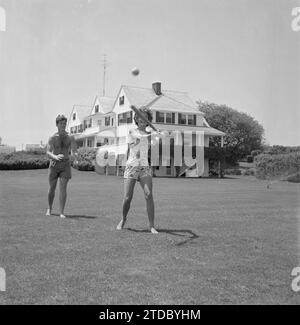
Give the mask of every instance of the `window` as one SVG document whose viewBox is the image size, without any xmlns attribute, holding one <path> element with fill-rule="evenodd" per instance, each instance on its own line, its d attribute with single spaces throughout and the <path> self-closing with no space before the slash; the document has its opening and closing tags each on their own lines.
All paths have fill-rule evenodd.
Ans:
<svg viewBox="0 0 300 325">
<path fill-rule="evenodd" d="M 189 114 L 188 117 L 188 125 L 195 125 L 195 119 L 196 115 L 193 115 Z"/>
<path fill-rule="evenodd" d="M 169 124 L 175 124 L 175 113 L 166 113 L 166 123 Z"/>
<path fill-rule="evenodd" d="M 166 113 L 166 123 L 171 124 L 172 122 L 172 113 Z"/>
<path fill-rule="evenodd" d="M 118 125 L 124 124 L 128 124 L 132 123 L 132 111 L 127 111 L 129 112 L 123 112 L 125 113 L 118 114 Z"/>
<path fill-rule="evenodd" d="M 73 113 L 73 115 L 72 119 L 75 120 L 76 120 L 76 113 Z"/>
<path fill-rule="evenodd" d="M 187 116 L 188 115 L 184 114 L 179 113 L 178 116 L 178 123 L 184 125 L 188 124 L 187 123 Z"/>
<path fill-rule="evenodd" d="M 124 96 L 120 96 L 122 97 L 119 97 L 119 105 L 124 105 L 125 100 Z"/>
<path fill-rule="evenodd" d="M 106 117 L 105 118 L 105 126 L 109 126 L 110 124 L 110 116 Z"/>
<path fill-rule="evenodd" d="M 132 111 L 128 111 L 127 113 L 126 111 L 126 122 L 127 124 L 132 123 Z"/>
<path fill-rule="evenodd" d="M 92 125 L 92 119 L 89 119 L 89 122 L 88 127 L 90 128 Z"/>
<path fill-rule="evenodd" d="M 95 108 L 95 113 L 98 113 L 99 111 L 99 105 L 96 105 Z"/>
<path fill-rule="evenodd" d="M 87 122 L 88 121 L 84 120 L 84 131 L 87 127 Z"/>
<path fill-rule="evenodd" d="M 111 122 L 111 126 L 113 126 L 114 119 L 112 117 Z"/>
<path fill-rule="evenodd" d="M 165 121 L 164 122 L 165 113 L 161 112 L 156 112 L 156 123 L 164 123 Z"/>
</svg>

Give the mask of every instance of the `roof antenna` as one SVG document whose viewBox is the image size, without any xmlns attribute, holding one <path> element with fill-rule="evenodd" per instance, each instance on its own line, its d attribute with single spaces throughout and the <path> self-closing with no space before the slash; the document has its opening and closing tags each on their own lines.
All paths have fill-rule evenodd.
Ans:
<svg viewBox="0 0 300 325">
<path fill-rule="evenodd" d="M 107 65 L 106 54 L 104 54 L 103 57 L 102 66 L 103 64 L 103 87 L 102 94 L 104 98 L 105 96 L 105 88 L 106 84 L 105 86 L 106 80 L 106 71 Z"/>
</svg>

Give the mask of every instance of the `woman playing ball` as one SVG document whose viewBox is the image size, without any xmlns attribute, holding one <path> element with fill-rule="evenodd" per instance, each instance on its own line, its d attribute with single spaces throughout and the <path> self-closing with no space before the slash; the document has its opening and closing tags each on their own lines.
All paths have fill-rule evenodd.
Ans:
<svg viewBox="0 0 300 325">
<path fill-rule="evenodd" d="M 123 217 L 117 226 L 118 230 L 122 230 L 126 222 L 132 199 L 136 181 L 140 182 L 142 188 L 145 196 L 150 230 L 153 235 L 158 233 L 154 226 L 154 205 L 152 189 L 153 188 L 152 181 L 152 169 L 149 165 L 148 158 L 149 147 L 151 135 L 158 132 L 151 133 L 146 131 L 147 123 L 135 114 L 134 118 L 137 128 L 131 129 L 129 132 L 128 140 L 129 148 L 129 156 L 126 165 L 124 175 L 124 188 L 123 211 Z M 151 123 L 152 117 L 151 111 L 145 108 L 141 108 L 140 111 Z"/>
</svg>

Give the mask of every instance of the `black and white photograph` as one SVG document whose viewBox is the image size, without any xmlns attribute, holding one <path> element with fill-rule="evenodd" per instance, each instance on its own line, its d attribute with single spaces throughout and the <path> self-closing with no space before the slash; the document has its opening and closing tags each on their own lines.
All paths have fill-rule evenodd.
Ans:
<svg viewBox="0 0 300 325">
<path fill-rule="evenodd" d="M 300 0 L 0 0 L 0 305 L 99 305 L 98 320 L 120 320 L 128 323 L 141 320 L 157 319 L 200 320 L 201 306 L 210 305 L 300 305 Z M 138 314 L 123 307 L 152 306 Z"/>
</svg>

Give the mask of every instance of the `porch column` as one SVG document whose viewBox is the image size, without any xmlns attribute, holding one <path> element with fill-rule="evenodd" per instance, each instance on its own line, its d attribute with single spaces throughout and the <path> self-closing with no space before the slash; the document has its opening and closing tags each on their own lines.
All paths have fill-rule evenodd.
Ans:
<svg viewBox="0 0 300 325">
<path fill-rule="evenodd" d="M 219 158 L 218 165 L 218 176 L 220 179 L 222 175 L 221 174 L 221 161 Z M 223 148 L 224 144 L 224 138 L 225 137 L 221 136 L 221 148 Z"/>
</svg>

